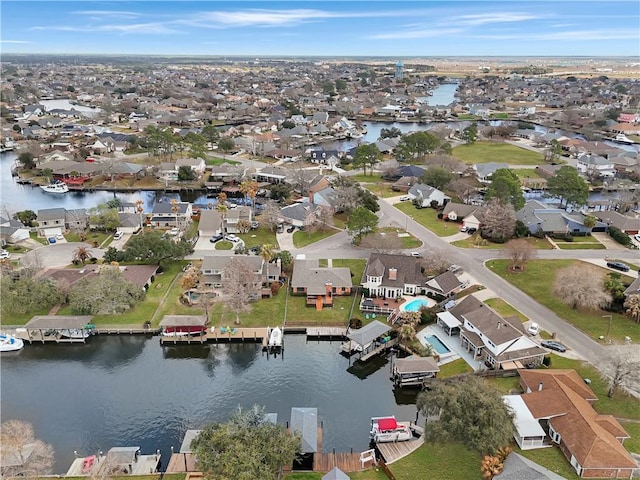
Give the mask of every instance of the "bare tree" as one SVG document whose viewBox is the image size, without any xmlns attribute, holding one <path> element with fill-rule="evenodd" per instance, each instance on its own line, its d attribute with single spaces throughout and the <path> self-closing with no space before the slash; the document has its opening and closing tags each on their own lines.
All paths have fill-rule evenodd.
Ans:
<svg viewBox="0 0 640 480">
<path fill-rule="evenodd" d="M 352 211 L 355 207 L 359 205 L 360 203 L 359 187 L 354 185 L 355 186 L 345 186 L 341 187 L 337 190 L 336 203 L 336 207 L 338 211 L 343 211 L 348 212 Z"/>
<path fill-rule="evenodd" d="M 627 297 L 624 303 L 624 307 L 626 308 L 625 312 L 632 318 L 636 321 L 640 323 L 640 294 L 632 294 Z"/>
<path fill-rule="evenodd" d="M 380 253 L 399 253 L 403 249 L 402 240 L 394 233 L 376 232 L 368 235 L 361 240 L 360 246 L 374 251 Z"/>
<path fill-rule="evenodd" d="M 510 268 L 515 271 L 521 271 L 525 269 L 526 263 L 530 259 L 535 257 L 537 251 L 535 247 L 525 239 L 514 239 L 506 243 L 505 249 L 511 260 Z"/>
<path fill-rule="evenodd" d="M 467 165 L 455 157 L 449 155 L 441 154 L 436 154 L 426 158 L 425 163 L 428 166 L 436 166 L 445 168 L 451 172 L 456 173 L 462 173 L 467 169 Z"/>
<path fill-rule="evenodd" d="M 556 277 L 554 288 L 554 294 L 558 296 L 563 302 L 569 305 L 574 309 L 581 308 L 595 310 L 603 307 L 609 304 L 612 299 L 611 294 L 604 289 L 604 275 L 601 269 L 594 266 L 583 264 L 576 264 L 559 271 Z"/>
<path fill-rule="evenodd" d="M 249 310 L 249 300 L 259 294 L 260 282 L 255 273 L 252 264 L 244 258 L 234 257 L 227 265 L 224 270 L 222 275 L 223 281 L 223 296 L 225 303 L 235 314 L 235 324 L 240 324 L 239 313 Z"/>
<path fill-rule="evenodd" d="M 390 161 L 382 164 L 380 169 L 382 173 L 382 178 L 387 179 L 395 178 L 398 174 L 398 170 L 400 166 L 397 161 Z"/>
<path fill-rule="evenodd" d="M 637 391 L 640 383 L 640 356 L 638 356 L 637 347 L 631 345 L 627 347 L 620 345 L 608 348 L 608 354 L 603 360 L 601 364 L 601 369 L 603 373 L 603 378 L 608 384 L 608 388 L 607 397 L 612 398 L 617 390 L 623 388 L 628 388 Z"/>
<path fill-rule="evenodd" d="M 424 268 L 425 274 L 427 273 L 436 275 L 444 272 L 448 269 L 452 262 L 448 260 L 441 251 L 435 250 L 430 249 L 428 253 L 425 254 L 421 260 L 421 264 Z"/>
<path fill-rule="evenodd" d="M 268 227 L 271 231 L 275 231 L 276 227 L 280 222 L 280 208 L 276 202 L 270 200 L 266 202 L 265 207 L 262 214 L 260 218 L 263 224 Z"/>
<path fill-rule="evenodd" d="M 463 203 L 469 204 L 474 196 L 478 189 L 473 183 L 472 181 L 464 178 L 459 178 L 451 181 L 448 186 L 448 189 L 458 196 Z"/>
<path fill-rule="evenodd" d="M 313 169 L 305 169 L 301 167 L 293 169 L 289 172 L 289 179 L 294 188 L 299 194 L 303 196 L 307 195 L 309 187 L 310 187 L 313 180 L 318 174 L 317 170 Z"/>
<path fill-rule="evenodd" d="M 10 420 L 0 424 L 0 443 L 2 447 L 0 451 L 0 475 L 5 478 L 14 477 L 38 477 L 51 474 L 54 461 L 54 450 L 50 445 L 36 438 L 31 424 L 17 420 Z"/>
<path fill-rule="evenodd" d="M 516 218 L 514 209 L 511 204 L 503 204 L 498 199 L 494 199 L 489 202 L 482 215 L 482 222 L 480 228 L 483 237 L 498 242 L 503 242 L 509 239 L 514 235 L 516 223 Z"/>
</svg>

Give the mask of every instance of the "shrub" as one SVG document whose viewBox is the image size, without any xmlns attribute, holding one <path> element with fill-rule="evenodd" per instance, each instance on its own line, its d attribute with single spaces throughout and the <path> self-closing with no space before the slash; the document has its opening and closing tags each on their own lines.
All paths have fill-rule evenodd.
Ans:
<svg viewBox="0 0 640 480">
<path fill-rule="evenodd" d="M 552 361 L 550 356 L 546 356 L 543 358 L 543 362 L 542 362 L 544 366 L 549 367 L 551 366 Z"/>
<path fill-rule="evenodd" d="M 632 242 L 629 236 L 614 226 L 609 226 L 609 234 L 612 238 L 623 246 L 628 247 L 632 245 Z"/>
<path fill-rule="evenodd" d="M 354 317 L 350 319 L 349 323 L 349 327 L 353 329 L 360 329 L 362 326 L 362 320 L 359 318 Z"/>
<path fill-rule="evenodd" d="M 270 284 L 270 286 L 271 292 L 273 296 L 277 295 L 281 287 L 281 283 L 275 281 Z"/>
</svg>

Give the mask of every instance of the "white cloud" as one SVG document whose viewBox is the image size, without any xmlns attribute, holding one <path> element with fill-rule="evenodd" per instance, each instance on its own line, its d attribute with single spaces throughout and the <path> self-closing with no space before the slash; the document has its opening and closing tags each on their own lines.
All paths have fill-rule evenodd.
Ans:
<svg viewBox="0 0 640 480">
<path fill-rule="evenodd" d="M 179 31 L 171 28 L 162 23 L 141 23 L 137 24 L 115 24 L 99 25 L 77 26 L 40 26 L 32 27 L 31 30 L 48 30 L 74 32 L 110 32 L 126 34 L 157 34 L 180 33 Z"/>
<path fill-rule="evenodd" d="M 81 11 L 70 12 L 73 14 L 78 15 L 96 17 L 106 17 L 129 18 L 138 18 L 142 16 L 140 13 L 131 11 L 122 11 L 100 10 L 85 10 Z"/>
<path fill-rule="evenodd" d="M 34 43 L 32 41 L 16 40 L 0 40 L 0 43 L 5 44 L 30 44 Z"/>
<path fill-rule="evenodd" d="M 425 29 L 405 30 L 401 30 L 388 33 L 376 34 L 365 38 L 382 40 L 391 39 L 405 39 L 428 38 L 460 34 L 462 30 L 458 28 L 423 28 Z"/>
<path fill-rule="evenodd" d="M 525 40 L 556 41 L 560 40 L 565 41 L 613 40 L 628 39 L 638 40 L 638 31 L 631 29 L 629 30 L 619 29 L 617 30 L 579 30 L 555 32 L 508 34 L 484 35 L 473 35 L 473 38 L 477 38 L 497 40 Z"/>
<path fill-rule="evenodd" d="M 512 12 L 496 12 L 492 13 L 473 14 L 456 16 L 449 19 L 449 23 L 470 26 L 476 26 L 495 23 L 507 23 L 520 22 L 541 19 L 543 16 L 526 13 Z"/>
</svg>

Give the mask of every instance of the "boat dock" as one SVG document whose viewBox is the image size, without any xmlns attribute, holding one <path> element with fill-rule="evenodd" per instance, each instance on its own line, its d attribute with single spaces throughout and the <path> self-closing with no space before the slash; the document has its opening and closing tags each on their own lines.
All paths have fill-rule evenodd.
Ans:
<svg viewBox="0 0 640 480">
<path fill-rule="evenodd" d="M 399 442 L 391 442 L 377 443 L 376 448 L 384 460 L 385 464 L 389 465 L 412 453 L 424 444 L 424 429 L 414 424 L 409 427 L 414 433 L 419 435 L 419 437 L 411 440 Z"/>
<path fill-rule="evenodd" d="M 161 344 L 193 344 L 216 343 L 243 343 L 247 342 L 260 343 L 264 346 L 267 345 L 269 334 L 269 328 L 225 328 L 223 332 L 221 328 L 214 327 L 212 332 L 211 328 L 205 333 L 201 335 L 183 335 L 175 336 L 161 335 L 160 340 Z"/>
<path fill-rule="evenodd" d="M 96 455 L 92 455 L 76 458 L 72 463 L 66 474 L 67 477 L 107 477 L 113 475 L 138 475 L 142 476 L 156 473 L 160 462 L 161 456 L 159 451 L 151 455 L 140 455 L 140 447 L 114 447 L 104 455 L 100 452 Z"/>
<path fill-rule="evenodd" d="M 347 333 L 347 328 L 343 327 L 306 327 L 306 333 L 307 339 L 327 340 L 337 339 L 341 340 L 345 338 Z"/>
<path fill-rule="evenodd" d="M 364 362 L 377 355 L 389 349 L 394 346 L 398 343 L 398 339 L 394 338 L 384 343 L 377 346 L 377 347 L 358 358 L 358 360 Z"/>
<path fill-rule="evenodd" d="M 345 472 L 353 472 L 363 470 L 360 460 L 360 454 L 351 452 L 333 452 L 331 453 L 315 453 L 313 461 L 313 471 L 318 472 L 327 472 L 336 467 Z"/>
</svg>

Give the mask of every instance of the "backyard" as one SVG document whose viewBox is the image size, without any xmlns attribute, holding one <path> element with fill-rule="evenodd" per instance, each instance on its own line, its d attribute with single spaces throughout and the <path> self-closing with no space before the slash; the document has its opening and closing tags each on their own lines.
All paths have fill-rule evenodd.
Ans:
<svg viewBox="0 0 640 480">
<path fill-rule="evenodd" d="M 510 165 L 536 165 L 544 163 L 544 159 L 542 154 L 528 150 L 506 143 L 482 141 L 467 145 L 461 145 L 453 148 L 453 155 L 467 164 L 474 164 L 495 162 L 506 163 Z"/>
</svg>

